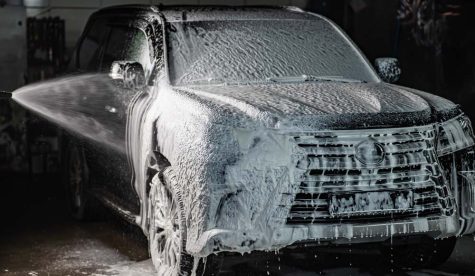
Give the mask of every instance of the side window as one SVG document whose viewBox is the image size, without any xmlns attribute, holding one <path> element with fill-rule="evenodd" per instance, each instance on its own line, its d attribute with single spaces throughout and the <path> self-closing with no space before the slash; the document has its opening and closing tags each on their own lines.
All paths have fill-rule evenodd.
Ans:
<svg viewBox="0 0 475 276">
<path fill-rule="evenodd" d="M 107 42 L 105 48 L 103 59 L 101 66 L 101 71 L 107 72 L 110 68 L 113 61 L 123 60 L 126 61 L 134 61 L 139 62 L 143 66 L 146 76 L 149 75 L 152 65 L 152 61 L 150 55 L 149 43 L 147 37 L 144 32 L 140 29 L 122 26 L 111 26 L 111 31 Z"/>
<path fill-rule="evenodd" d="M 77 68 L 81 71 L 98 71 L 100 63 L 101 45 L 105 36 L 107 35 L 108 28 L 104 19 L 98 19 L 93 22 L 91 26 L 87 31 L 87 33 L 79 46 L 77 50 Z"/>
</svg>

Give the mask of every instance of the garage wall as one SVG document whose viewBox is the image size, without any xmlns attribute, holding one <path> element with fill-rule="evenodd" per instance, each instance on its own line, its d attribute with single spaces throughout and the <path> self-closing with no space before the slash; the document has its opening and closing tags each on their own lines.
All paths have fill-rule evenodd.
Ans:
<svg viewBox="0 0 475 276">
<path fill-rule="evenodd" d="M 10 91 L 24 84 L 24 73 L 26 70 L 27 62 L 26 39 L 26 22 L 25 11 L 22 7 L 16 6 L 6 6 L 4 7 L 0 7 L 0 43 L 1 47 L 0 56 L 0 90 L 5 90 Z"/>
<path fill-rule="evenodd" d="M 287 5 L 298 6 L 304 8 L 307 6 L 307 0 L 228 0 L 224 1 L 214 0 L 23 0 L 26 7 L 27 16 L 31 17 L 36 16 L 42 17 L 49 16 L 59 16 L 66 21 L 66 45 L 68 49 L 73 48 L 79 35 L 80 35 L 85 24 L 89 16 L 97 9 L 113 5 L 130 4 L 149 4 L 156 5 L 160 3 L 165 4 L 199 4 L 203 5 L 210 4 L 235 5 Z"/>
</svg>

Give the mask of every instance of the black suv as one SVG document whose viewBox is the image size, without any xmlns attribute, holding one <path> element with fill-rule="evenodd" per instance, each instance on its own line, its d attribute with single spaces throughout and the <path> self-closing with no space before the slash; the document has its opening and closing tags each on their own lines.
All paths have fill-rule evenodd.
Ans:
<svg viewBox="0 0 475 276">
<path fill-rule="evenodd" d="M 67 129 L 76 134 L 65 144 L 72 211 L 76 217 L 83 218 L 92 213 L 90 195 L 94 196 L 143 229 L 149 240 L 152 259 L 160 275 L 190 275 L 200 259 L 221 252 L 271 251 L 291 246 L 329 244 L 372 243 L 383 245 L 398 240 L 392 247 L 393 260 L 399 265 L 428 266 L 445 261 L 453 250 L 456 236 L 475 232 L 474 137 L 470 121 L 454 103 L 433 95 L 391 84 L 399 78 L 400 70 L 395 59 L 383 58 L 376 60 L 375 69 L 338 26 L 324 17 L 292 7 L 190 7 L 120 6 L 101 10 L 92 15 L 79 42 L 73 63 L 77 70 L 96 74 L 72 77 L 66 86 L 59 81 L 47 84 L 62 93 L 65 102 L 72 95 L 68 108 L 77 110 L 48 117 L 52 120 L 78 122 Z"/>
</svg>

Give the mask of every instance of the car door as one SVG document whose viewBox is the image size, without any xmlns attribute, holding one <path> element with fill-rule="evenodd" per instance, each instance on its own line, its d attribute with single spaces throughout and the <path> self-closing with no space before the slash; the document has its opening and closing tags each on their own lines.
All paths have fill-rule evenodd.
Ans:
<svg viewBox="0 0 475 276">
<path fill-rule="evenodd" d="M 126 89 L 118 87 L 111 89 L 107 88 L 101 91 L 102 87 L 93 87 L 98 93 L 92 98 L 96 102 L 88 104 L 98 107 L 94 111 L 96 116 L 95 120 L 104 126 L 106 132 L 113 133 L 113 141 L 106 141 L 99 143 L 86 139 L 82 142 L 84 146 L 86 159 L 88 164 L 91 184 L 96 194 L 109 200 L 113 200 L 115 204 L 124 207 L 130 211 L 139 212 L 138 199 L 131 185 L 133 173 L 127 157 L 125 139 L 128 109 L 131 102 L 137 95 L 143 93 L 143 89 Z M 111 16 L 95 19 L 78 48 L 77 64 L 78 72 L 93 72 L 109 81 L 108 76 L 113 61 L 131 61 L 141 63 L 147 78 L 152 70 L 153 55 L 150 51 L 150 40 L 145 31 L 147 22 L 139 18 Z"/>
</svg>

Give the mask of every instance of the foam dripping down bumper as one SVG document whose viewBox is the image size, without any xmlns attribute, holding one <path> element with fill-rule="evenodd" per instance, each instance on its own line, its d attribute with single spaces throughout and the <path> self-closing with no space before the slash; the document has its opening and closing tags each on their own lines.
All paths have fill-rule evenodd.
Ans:
<svg viewBox="0 0 475 276">
<path fill-rule="evenodd" d="M 242 253 L 249 252 L 256 250 L 271 251 L 294 246 L 298 247 L 303 245 L 308 246 L 323 244 L 350 244 L 380 242 L 386 241 L 394 237 L 405 236 L 416 236 L 421 235 L 428 236 L 432 238 L 439 239 L 455 236 L 460 230 L 460 226 L 457 215 L 450 216 L 439 216 L 420 218 L 415 218 L 399 221 L 364 224 L 319 224 L 292 226 L 282 226 L 267 233 L 251 230 L 245 231 L 217 229 L 213 229 L 205 232 L 198 241 L 190 247 L 192 253 L 198 256 L 206 256 L 210 254 L 225 251 Z"/>
</svg>

